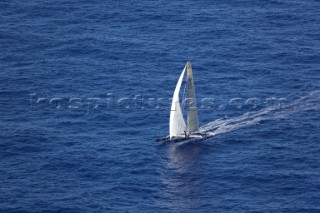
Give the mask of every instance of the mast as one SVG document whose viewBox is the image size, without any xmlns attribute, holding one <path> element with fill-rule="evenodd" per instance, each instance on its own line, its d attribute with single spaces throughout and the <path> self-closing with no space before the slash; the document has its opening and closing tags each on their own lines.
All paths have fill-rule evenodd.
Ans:
<svg viewBox="0 0 320 213">
<path fill-rule="evenodd" d="M 186 64 L 187 70 L 187 82 L 188 86 L 187 87 L 188 109 L 187 113 L 188 117 L 188 132 L 191 133 L 198 131 L 198 116 L 196 102 L 195 92 L 194 81 L 191 64 L 190 62 L 187 62 L 187 66 Z"/>
</svg>

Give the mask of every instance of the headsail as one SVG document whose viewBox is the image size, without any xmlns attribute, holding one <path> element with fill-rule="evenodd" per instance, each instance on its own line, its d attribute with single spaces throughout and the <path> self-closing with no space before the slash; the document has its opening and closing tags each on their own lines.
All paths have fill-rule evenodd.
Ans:
<svg viewBox="0 0 320 213">
<path fill-rule="evenodd" d="M 187 131 L 187 128 L 184 120 L 183 115 L 180 104 L 179 97 L 180 88 L 182 83 L 183 77 L 185 73 L 186 67 L 185 67 L 182 72 L 176 86 L 173 97 L 172 102 L 170 116 L 170 139 L 173 137 L 178 135 L 184 132 L 185 131 Z"/>
<path fill-rule="evenodd" d="M 191 133 L 198 131 L 198 115 L 197 110 L 195 93 L 194 82 L 191 64 L 188 61 L 187 64 L 187 82 L 188 88 L 187 92 L 188 102 L 188 112 L 187 110 L 188 118 L 188 132 Z"/>
</svg>

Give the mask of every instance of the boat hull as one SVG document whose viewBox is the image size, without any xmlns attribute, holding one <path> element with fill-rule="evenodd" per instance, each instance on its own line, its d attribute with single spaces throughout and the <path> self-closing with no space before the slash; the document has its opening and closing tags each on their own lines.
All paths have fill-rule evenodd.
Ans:
<svg viewBox="0 0 320 213">
<path fill-rule="evenodd" d="M 158 142 L 169 143 L 169 142 L 173 143 L 188 142 L 195 142 L 205 140 L 210 138 L 214 136 L 214 134 L 212 133 L 207 133 L 203 134 L 197 133 L 199 134 L 193 134 L 186 136 L 184 136 L 172 137 L 171 140 L 169 136 L 157 139 Z"/>
</svg>

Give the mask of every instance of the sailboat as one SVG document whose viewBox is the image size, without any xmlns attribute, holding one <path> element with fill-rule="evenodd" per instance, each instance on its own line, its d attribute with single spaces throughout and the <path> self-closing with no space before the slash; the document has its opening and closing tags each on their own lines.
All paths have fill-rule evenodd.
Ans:
<svg viewBox="0 0 320 213">
<path fill-rule="evenodd" d="M 171 107 L 169 129 L 169 135 L 165 137 L 157 139 L 157 141 L 167 142 L 198 141 L 206 139 L 212 137 L 214 134 L 211 132 L 207 132 L 203 133 L 199 132 L 198 119 L 198 113 L 196 103 L 195 89 L 192 68 L 191 63 L 187 62 L 179 78 L 173 95 Z M 179 95 L 181 87 L 185 74 L 186 74 L 186 86 L 185 91 L 186 99 L 183 98 L 183 102 L 187 104 L 187 124 L 185 121 L 183 114 L 183 104 L 181 109 L 180 99 Z"/>
</svg>

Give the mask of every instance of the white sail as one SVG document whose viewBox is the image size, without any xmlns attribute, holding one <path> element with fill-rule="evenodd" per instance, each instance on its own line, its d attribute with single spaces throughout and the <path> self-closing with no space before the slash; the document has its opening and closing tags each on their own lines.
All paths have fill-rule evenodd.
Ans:
<svg viewBox="0 0 320 213">
<path fill-rule="evenodd" d="M 171 108 L 170 117 L 170 139 L 173 137 L 178 135 L 186 131 L 187 131 L 187 129 L 183 116 L 180 104 L 179 97 L 180 88 L 182 83 L 183 77 L 185 73 L 186 67 L 185 67 L 182 72 L 178 81 L 173 95 Z"/>
<path fill-rule="evenodd" d="M 197 110 L 195 93 L 194 82 L 191 64 L 188 61 L 187 66 L 187 85 L 188 91 L 187 89 L 188 105 L 188 112 L 187 110 L 188 118 L 188 133 L 192 133 L 196 131 L 198 131 L 199 127 L 198 126 L 198 115 Z"/>
</svg>

